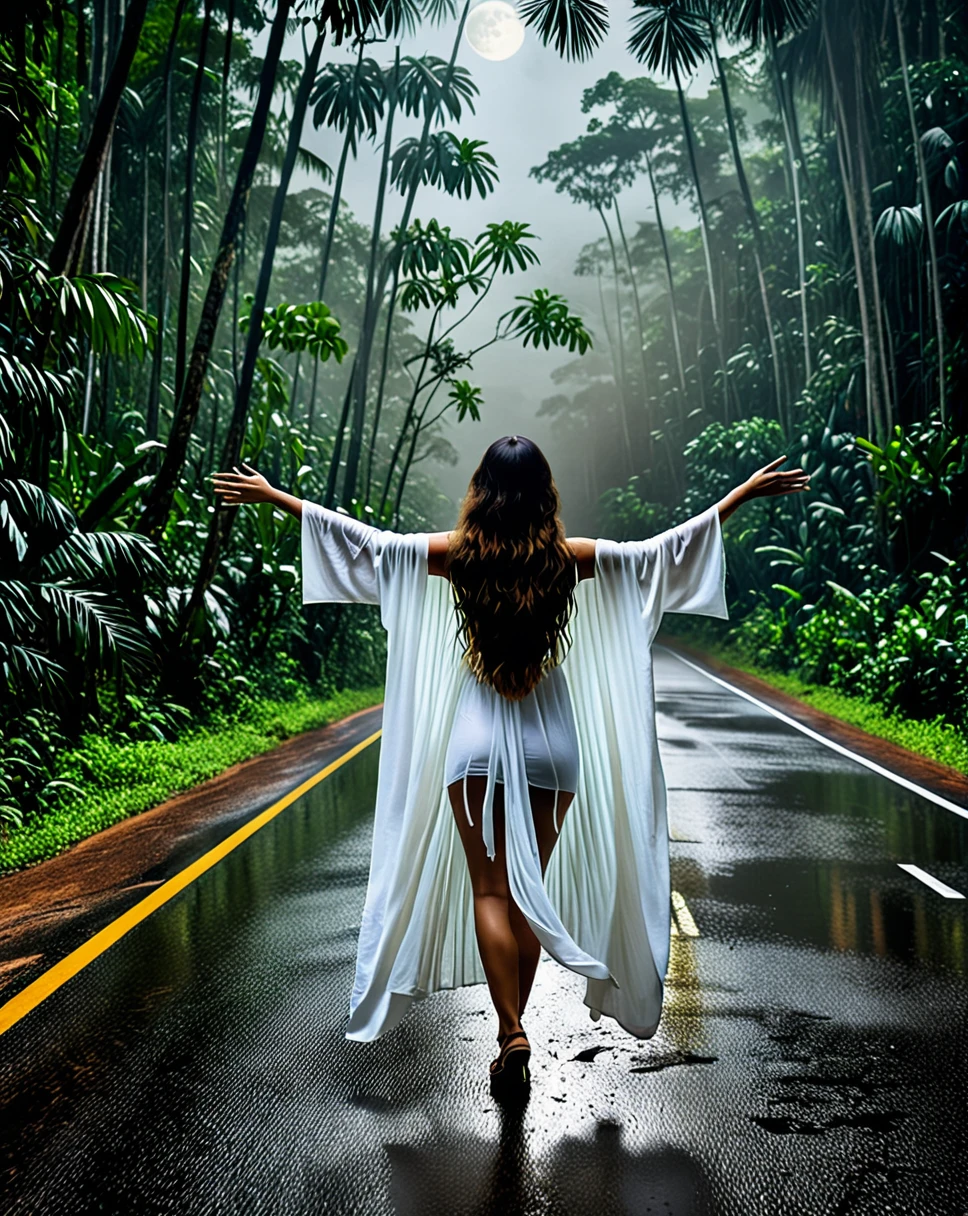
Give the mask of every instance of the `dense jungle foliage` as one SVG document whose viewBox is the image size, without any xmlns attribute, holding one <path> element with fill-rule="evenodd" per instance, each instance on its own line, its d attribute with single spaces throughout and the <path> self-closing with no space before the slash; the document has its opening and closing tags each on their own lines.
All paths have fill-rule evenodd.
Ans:
<svg viewBox="0 0 968 1216">
<path fill-rule="evenodd" d="M 216 469 L 257 462 L 278 486 L 385 525 L 414 528 L 428 524 L 441 496 L 421 463 L 455 458 L 439 420 L 478 418 L 482 391 L 466 377 L 479 351 L 502 341 L 584 353 L 591 339 L 563 296 L 539 287 L 493 318 L 493 337 L 474 348 L 462 341 L 461 322 L 485 302 L 495 282 L 539 263 L 530 225 L 499 217 L 470 239 L 433 219 L 434 196 L 489 196 L 499 171 L 487 147 L 452 130 L 474 107 L 477 85 L 456 59 L 467 11 L 448 0 L 377 0 L 354 7 L 250 0 L 33 0 L 0 18 L 0 656 L 4 673 L 0 719 L 0 817 L 16 825 L 54 811 L 64 820 L 89 797 L 77 748 L 103 767 L 103 739 L 124 749 L 231 730 L 243 737 L 254 716 L 276 713 L 281 702 L 316 704 L 343 689 L 378 689 L 386 650 L 377 612 L 299 603 L 297 523 L 266 507 L 242 512 L 215 502 L 207 478 Z M 381 169 L 371 222 L 357 221 L 340 196 L 352 161 L 377 149 Z M 423 21 L 450 25 L 450 60 L 402 55 L 399 39 Z M 306 125 L 333 127 L 341 138 L 341 159 L 330 167 L 302 145 Z M 394 119 L 419 119 L 421 135 L 394 140 Z M 403 218 L 390 229 L 383 212 L 392 192 L 402 197 Z M 296 165 L 317 185 L 289 192 Z M 329 62 L 325 51 L 349 44 L 355 56 Z M 294 37 L 301 32 L 302 58 L 283 58 Z M 307 708 L 300 721 L 327 715 Z"/>
<path fill-rule="evenodd" d="M 462 339 L 461 324 L 498 282 L 538 263 L 530 226 L 501 216 L 466 239 L 433 218 L 435 196 L 487 198 L 499 177 L 495 150 L 460 133 L 478 90 L 457 57 L 469 4 L 446 0 L 27 0 L 0 15 L 0 818 L 15 825 L 69 809 L 85 796 L 81 756 L 242 725 L 268 703 L 305 703 L 380 683 L 385 650 L 376 612 L 299 604 L 296 521 L 264 506 L 240 511 L 214 503 L 207 476 L 246 459 L 292 491 L 391 527 L 446 526 L 430 466 L 456 457 L 440 422 L 481 416 L 472 360 L 498 341 L 573 352 L 542 412 L 557 420 L 556 467 L 575 464 L 604 535 L 640 537 L 704 506 L 782 449 L 813 471 L 813 495 L 748 507 L 728 528 L 736 639 L 748 656 L 909 714 L 968 726 L 965 415 L 968 212 L 968 17 L 947 0 L 691 0 L 634 7 L 628 74 L 609 73 L 583 95 L 588 128 L 532 172 L 571 197 L 603 235 L 585 248 L 576 271 L 597 278 L 603 315 L 582 322 L 553 284 L 519 296 L 482 347 Z M 572 60 L 593 56 L 608 18 L 596 0 L 526 0 L 520 15 L 544 42 Z M 358 156 L 381 165 L 371 216 L 354 217 L 341 194 Z M 403 55 L 399 40 L 422 23 L 444 23 L 454 39 L 449 59 Z M 337 131 L 342 154 L 329 166 L 303 146 L 308 124 Z M 640 177 L 652 190 L 652 214 L 622 218 L 619 198 Z M 689 203 L 696 226 L 662 223 L 671 201 Z M 403 218 L 391 227 L 384 214 L 392 193 L 400 196 Z M 394 135 L 402 115 L 419 121 L 419 136 Z M 698 71 L 713 75 L 705 97 L 689 81 Z M 291 191 L 295 167 L 315 185 Z"/>
<path fill-rule="evenodd" d="M 600 502 L 602 534 L 639 539 L 702 509 L 780 451 L 812 473 L 812 493 L 751 505 L 726 524 L 732 627 L 675 625 L 738 659 L 853 695 L 902 715 L 968 728 L 968 410 L 968 10 L 941 0 L 833 3 L 823 0 L 637 5 L 629 45 L 647 75 L 610 73 L 583 94 L 588 129 L 531 171 L 593 215 L 602 235 L 584 249 L 576 272 L 598 278 L 606 343 L 558 373 L 561 391 L 542 404 L 570 436 L 557 461 L 580 461 L 589 498 Z M 621 196 L 639 178 L 652 188 L 652 214 L 622 218 Z M 662 222 L 669 199 L 689 200 L 698 224 L 685 232 Z M 701 69 L 713 75 L 706 97 L 686 90 Z"/>
</svg>

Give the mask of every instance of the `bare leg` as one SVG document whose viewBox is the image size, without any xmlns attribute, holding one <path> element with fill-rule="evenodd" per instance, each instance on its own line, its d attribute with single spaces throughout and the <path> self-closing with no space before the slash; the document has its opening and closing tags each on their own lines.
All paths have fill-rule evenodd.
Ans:
<svg viewBox="0 0 968 1216">
<path fill-rule="evenodd" d="M 494 805 L 495 859 L 488 858 L 482 835 L 482 815 L 486 777 L 467 777 L 467 795 L 473 826 L 468 823 L 463 802 L 462 782 L 455 782 L 448 787 L 448 792 L 467 859 L 474 900 L 475 926 L 479 949 L 492 1000 L 498 1016 L 500 1034 L 506 1034 L 520 1028 L 518 979 L 519 959 L 518 943 L 509 921 L 509 893 L 506 864 L 503 785 L 496 785 Z"/>
<path fill-rule="evenodd" d="M 519 963 L 518 972 L 519 1018 L 523 1016 L 533 984 L 541 952 L 540 943 L 523 914 L 512 898 L 509 898 L 509 918 L 511 927 L 518 944 Z M 554 824 L 554 791 L 529 785 L 529 793 L 543 877 L 558 837 Z M 560 829 L 566 812 L 575 797 L 574 793 L 558 791 L 558 823 Z"/>
<path fill-rule="evenodd" d="M 467 777 L 467 800 L 474 826 L 468 824 L 464 806 L 462 782 L 454 782 L 447 789 L 467 860 L 474 899 L 475 925 L 479 949 L 492 1000 L 498 1015 L 500 1034 L 520 1028 L 520 1020 L 532 987 L 540 955 L 540 942 L 510 895 L 507 876 L 505 844 L 504 787 L 499 783 L 495 790 L 494 813 L 495 858 L 487 858 L 481 827 L 486 777 Z M 552 814 L 554 791 L 529 786 L 541 867 L 543 875 L 557 840 Z M 559 792 L 558 819 L 560 825 L 574 797 L 573 793 Z"/>
</svg>

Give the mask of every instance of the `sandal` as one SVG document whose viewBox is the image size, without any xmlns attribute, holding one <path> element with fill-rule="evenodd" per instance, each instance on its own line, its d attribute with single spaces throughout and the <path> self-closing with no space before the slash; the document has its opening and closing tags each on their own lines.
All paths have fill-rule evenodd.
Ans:
<svg viewBox="0 0 968 1216">
<path fill-rule="evenodd" d="M 501 1047 L 500 1055 L 490 1063 L 490 1073 L 492 1084 L 518 1089 L 526 1087 L 530 1082 L 529 1064 L 531 1049 L 526 1032 L 520 1030 L 497 1036 Z"/>
</svg>

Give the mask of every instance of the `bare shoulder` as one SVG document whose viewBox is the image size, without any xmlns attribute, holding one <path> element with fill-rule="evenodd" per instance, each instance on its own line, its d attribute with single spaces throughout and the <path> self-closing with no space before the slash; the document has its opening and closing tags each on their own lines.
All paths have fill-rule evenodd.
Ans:
<svg viewBox="0 0 968 1216">
<path fill-rule="evenodd" d="M 595 577 L 596 539 L 569 537 L 567 542 L 575 554 L 578 564 L 579 580 Z"/>
<path fill-rule="evenodd" d="M 450 532 L 440 532 L 429 535 L 428 550 L 428 574 L 446 577 L 445 560 L 449 544 Z"/>
</svg>

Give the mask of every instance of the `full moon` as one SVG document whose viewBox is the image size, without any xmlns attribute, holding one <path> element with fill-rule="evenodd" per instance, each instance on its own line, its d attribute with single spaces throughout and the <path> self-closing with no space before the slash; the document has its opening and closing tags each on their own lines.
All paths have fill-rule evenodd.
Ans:
<svg viewBox="0 0 968 1216">
<path fill-rule="evenodd" d="M 504 60 L 515 54 L 524 43 L 524 26 L 512 4 L 502 0 L 485 0 L 471 10 L 467 19 L 465 35 L 472 48 L 485 59 L 496 61 Z"/>
</svg>

